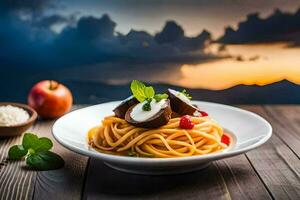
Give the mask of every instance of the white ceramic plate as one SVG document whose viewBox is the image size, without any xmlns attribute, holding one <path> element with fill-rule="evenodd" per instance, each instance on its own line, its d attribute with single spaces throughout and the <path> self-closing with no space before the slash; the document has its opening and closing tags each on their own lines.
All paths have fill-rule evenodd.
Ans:
<svg viewBox="0 0 300 200">
<path fill-rule="evenodd" d="M 87 133 L 89 129 L 100 124 L 101 120 L 106 116 L 114 113 L 112 111 L 121 101 L 115 101 L 88 107 L 71 112 L 58 119 L 53 126 L 52 131 L 55 138 L 60 144 L 73 151 L 81 154 L 103 160 L 107 165 L 115 169 L 127 172 L 142 174 L 153 174 L 151 175 L 182 173 L 201 169 L 205 167 L 212 161 L 233 156 L 244 153 L 261 145 L 267 141 L 272 136 L 272 127 L 267 121 L 258 115 L 251 112 L 230 106 L 220 104 L 198 101 L 192 101 L 200 108 L 205 111 L 223 127 L 233 135 L 234 143 L 232 147 L 226 151 L 212 154 L 179 158 L 141 158 L 121 156 L 106 154 L 98 152 L 93 149 L 88 147 L 87 142 Z"/>
</svg>

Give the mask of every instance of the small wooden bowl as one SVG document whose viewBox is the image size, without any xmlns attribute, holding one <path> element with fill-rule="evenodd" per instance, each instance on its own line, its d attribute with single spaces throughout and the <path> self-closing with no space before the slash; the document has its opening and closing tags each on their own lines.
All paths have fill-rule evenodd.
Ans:
<svg viewBox="0 0 300 200">
<path fill-rule="evenodd" d="M 0 106 L 5 106 L 9 105 L 21 108 L 28 112 L 28 113 L 30 116 L 30 117 L 26 122 L 11 126 L 0 126 L 0 137 L 16 136 L 20 135 L 30 128 L 36 120 L 37 118 L 37 114 L 35 110 L 28 106 L 24 104 L 7 102 L 2 102 L 4 103 L 0 103 Z"/>
</svg>

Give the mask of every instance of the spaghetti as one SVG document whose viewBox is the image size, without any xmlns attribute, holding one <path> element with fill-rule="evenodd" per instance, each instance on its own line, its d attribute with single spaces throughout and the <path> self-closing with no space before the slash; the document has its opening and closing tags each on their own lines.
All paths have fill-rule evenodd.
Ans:
<svg viewBox="0 0 300 200">
<path fill-rule="evenodd" d="M 155 129 L 149 129 L 137 127 L 130 124 L 123 119 L 113 116 L 103 118 L 102 125 L 91 129 L 88 134 L 89 144 L 97 150 L 101 152 L 120 155 L 124 155 L 142 157 L 154 157 L 161 158 L 184 157 L 198 155 L 202 155 L 217 152 L 227 148 L 227 145 L 221 142 L 221 139 L 223 135 L 223 129 L 218 124 L 208 117 L 191 117 L 192 122 L 194 123 L 194 127 L 191 129 L 183 129 L 179 127 L 180 117 L 172 118 L 167 124 Z"/>
</svg>

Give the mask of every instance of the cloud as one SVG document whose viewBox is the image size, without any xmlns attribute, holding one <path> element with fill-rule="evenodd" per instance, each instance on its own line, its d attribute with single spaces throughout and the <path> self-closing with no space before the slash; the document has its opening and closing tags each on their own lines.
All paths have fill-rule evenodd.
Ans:
<svg viewBox="0 0 300 200">
<path fill-rule="evenodd" d="M 249 61 L 255 61 L 260 59 L 260 56 L 258 55 L 256 55 L 251 57 L 250 56 Z"/>
<path fill-rule="evenodd" d="M 0 9 L 3 12 L 22 12 L 29 13 L 35 16 L 43 15 L 41 14 L 44 13 L 45 9 L 52 9 L 57 8 L 58 2 L 57 0 L 4 0 L 0 2 L 0 6 L 2 9 L 3 10 Z"/>
<path fill-rule="evenodd" d="M 90 39 L 101 38 L 99 39 L 106 38 L 113 38 L 114 36 L 114 30 L 116 26 L 116 23 L 111 20 L 108 15 L 104 15 L 100 18 L 96 18 L 91 16 L 87 17 L 81 17 L 77 24 L 77 28 L 74 30 L 78 32 L 79 36 L 85 38 Z"/>
<path fill-rule="evenodd" d="M 211 40 L 211 35 L 208 31 L 204 30 L 202 33 L 195 37 L 185 37 L 183 28 L 180 26 L 174 21 L 167 21 L 166 24 L 161 32 L 157 33 L 154 38 L 157 43 L 160 44 L 168 44 L 178 48 L 179 50 L 184 51 L 194 51 L 198 49 L 202 49 L 205 45 L 205 41 L 207 41 Z"/>
<path fill-rule="evenodd" d="M 122 54 L 123 49 L 119 42 L 117 37 L 114 35 L 116 23 L 110 19 L 108 15 L 103 15 L 102 17 L 98 18 L 90 16 L 86 17 L 81 17 L 78 21 L 75 27 L 67 26 L 63 29 L 61 33 L 56 36 L 50 48 L 56 53 L 57 58 L 62 66 L 74 65 L 89 64 L 93 64 L 98 62 L 109 61 L 114 61 L 119 59 L 119 55 Z"/>
<path fill-rule="evenodd" d="M 298 41 L 299 43 L 300 31 L 300 9 L 294 13 L 287 13 L 276 9 L 270 16 L 264 19 L 260 18 L 259 13 L 253 13 L 248 15 L 246 21 L 240 22 L 238 25 L 237 31 L 230 27 L 227 27 L 223 36 L 218 39 L 218 42 L 222 43 L 233 44 L 256 43 L 284 41 L 294 43 Z"/>
<path fill-rule="evenodd" d="M 39 29 L 33 28 L 29 22 L 21 20 L 18 16 L 12 15 L 4 15 L 1 12 L 0 21 L 1 26 L 0 29 L 0 42 L 1 40 L 0 49 L 0 61 L 3 67 L 9 69 L 16 66 L 22 68 L 28 67 L 32 65 L 36 65 L 36 63 L 40 63 L 46 55 L 49 42 L 54 36 L 53 32 L 46 29 Z"/>
<path fill-rule="evenodd" d="M 80 58 L 85 61 L 92 62 L 110 61 L 127 62 L 186 62 L 213 58 L 215 56 L 204 54 L 203 50 L 205 46 L 205 42 L 211 40 L 210 33 L 204 31 L 196 37 L 186 37 L 182 28 L 174 22 L 167 22 L 164 28 L 154 36 L 144 31 L 131 30 L 128 34 L 115 33 L 116 23 L 111 20 L 108 15 L 104 15 L 100 18 L 91 17 L 84 17 L 79 20 L 77 26 L 72 28 L 68 27 L 58 36 L 59 49 L 78 49 L 75 45 L 79 45 L 85 52 L 80 53 Z M 67 55 L 70 51 L 65 51 L 63 55 Z M 72 55 L 79 53 L 72 51 Z M 171 40 L 165 39 L 170 36 Z"/>
<path fill-rule="evenodd" d="M 100 62 L 137 62 L 141 63 L 166 62 L 192 62 L 215 58 L 215 56 L 204 53 L 204 48 L 206 43 L 211 40 L 210 32 L 204 31 L 195 37 L 189 37 L 185 36 L 183 28 L 174 21 L 168 21 L 162 30 L 155 35 L 152 35 L 144 31 L 131 30 L 128 34 L 117 33 L 115 29 L 117 25 L 107 14 L 100 17 L 88 16 L 82 16 L 77 19 L 75 15 L 64 16 L 57 14 L 46 15 L 43 10 L 53 4 L 44 1 L 32 0 L 31 3 L 25 5 L 21 2 L 16 2 L 5 9 L 12 11 L 1 14 L 0 41 L 10 41 L 1 43 L 0 61 L 7 66 L 18 67 L 47 68 L 78 66 L 92 64 L 96 64 Z M 59 24 L 66 24 L 60 33 L 52 31 L 51 27 Z M 30 17 L 26 19 L 19 14 L 19 10 L 27 10 Z"/>
<path fill-rule="evenodd" d="M 261 56 L 257 55 L 247 58 L 242 55 L 231 55 L 230 57 L 236 60 L 237 61 L 241 62 L 250 61 L 255 61 L 260 59 L 260 57 Z"/>
<path fill-rule="evenodd" d="M 73 25 L 78 22 L 76 22 L 77 13 L 74 13 L 68 16 L 64 16 L 57 14 L 50 15 L 46 16 L 39 17 L 39 18 L 33 21 L 33 26 L 40 28 L 46 28 L 50 29 L 54 26 L 59 25 Z"/>
<path fill-rule="evenodd" d="M 168 43 L 172 43 L 182 39 L 184 36 L 184 30 L 180 26 L 175 23 L 177 22 L 171 21 L 167 21 L 163 29 L 159 34 L 158 32 L 155 36 L 155 40 L 159 43 L 161 44 Z"/>
</svg>

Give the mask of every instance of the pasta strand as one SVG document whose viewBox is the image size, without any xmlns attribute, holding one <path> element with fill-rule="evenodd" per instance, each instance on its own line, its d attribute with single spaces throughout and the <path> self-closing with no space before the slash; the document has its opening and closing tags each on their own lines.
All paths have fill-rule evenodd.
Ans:
<svg viewBox="0 0 300 200">
<path fill-rule="evenodd" d="M 155 129 L 149 129 L 136 127 L 128 123 L 123 119 L 118 118 L 114 116 L 109 116 L 104 118 L 101 126 L 94 127 L 89 131 L 88 136 L 89 144 L 96 149 L 102 152 L 123 155 L 164 158 L 181 157 L 200 155 L 221 151 L 228 147 L 220 141 L 223 134 L 223 130 L 221 126 L 208 117 L 191 117 L 191 119 L 194 124 L 194 129 L 180 129 L 180 117 L 173 118 L 165 125 Z"/>
</svg>

